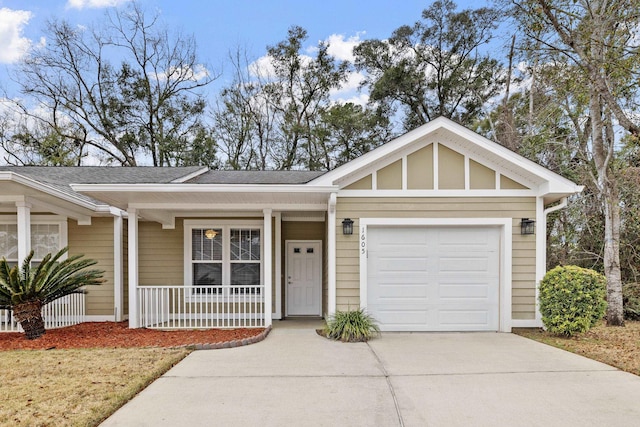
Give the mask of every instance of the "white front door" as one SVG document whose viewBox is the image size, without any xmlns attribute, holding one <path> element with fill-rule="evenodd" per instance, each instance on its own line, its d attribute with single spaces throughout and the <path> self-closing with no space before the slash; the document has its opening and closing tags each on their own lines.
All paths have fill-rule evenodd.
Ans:
<svg viewBox="0 0 640 427">
<path fill-rule="evenodd" d="M 286 259 L 286 315 L 294 316 L 309 315 L 321 316 L 321 302 L 322 278 L 321 274 L 322 258 L 322 246 L 321 241 L 286 241 L 286 248 L 287 252 Z"/>
</svg>

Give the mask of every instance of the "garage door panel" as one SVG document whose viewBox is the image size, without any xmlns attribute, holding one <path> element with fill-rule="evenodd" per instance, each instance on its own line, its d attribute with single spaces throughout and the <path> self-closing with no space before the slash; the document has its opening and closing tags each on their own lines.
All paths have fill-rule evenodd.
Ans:
<svg viewBox="0 0 640 427">
<path fill-rule="evenodd" d="M 414 258 L 398 256 L 400 257 L 390 257 L 387 256 L 383 257 L 373 258 L 378 265 L 378 274 L 389 273 L 393 274 L 398 273 L 427 272 L 428 270 L 429 260 L 423 257 L 412 257 Z"/>
<path fill-rule="evenodd" d="M 450 326 L 452 329 L 461 330 L 472 330 L 476 329 L 481 330 L 490 327 L 490 314 L 488 310 L 470 310 L 459 309 L 455 310 L 439 310 L 438 314 L 439 320 L 438 324 L 442 327 Z"/>
<path fill-rule="evenodd" d="M 439 257 L 438 261 L 439 271 L 441 273 L 453 272 L 457 274 L 466 272 L 472 274 L 480 273 L 485 274 L 489 271 L 492 263 L 495 263 L 495 259 L 488 257 L 477 257 L 461 256 L 459 257 Z"/>
<path fill-rule="evenodd" d="M 440 284 L 440 289 L 439 293 L 440 299 L 447 300 L 463 300 L 472 299 L 476 300 L 481 299 L 489 300 L 492 296 L 491 291 L 494 286 L 492 286 L 488 283 L 484 283 L 468 284 L 467 283 L 461 284 Z"/>
<path fill-rule="evenodd" d="M 393 331 L 446 331 L 469 330 L 497 330 L 499 321 L 499 232 L 497 228 L 468 227 L 460 228 L 427 226 L 415 227 L 404 227 L 382 228 L 370 227 L 368 233 L 367 309 L 379 323 L 382 330 Z M 384 240 L 388 238 L 393 240 L 392 245 Z"/>
<path fill-rule="evenodd" d="M 416 284 L 414 285 L 403 285 L 399 286 L 397 285 L 381 286 L 375 296 L 381 304 L 388 301 L 408 301 L 410 302 L 419 299 L 423 301 L 427 301 L 434 298 L 429 296 L 427 287 L 421 284 Z"/>
</svg>

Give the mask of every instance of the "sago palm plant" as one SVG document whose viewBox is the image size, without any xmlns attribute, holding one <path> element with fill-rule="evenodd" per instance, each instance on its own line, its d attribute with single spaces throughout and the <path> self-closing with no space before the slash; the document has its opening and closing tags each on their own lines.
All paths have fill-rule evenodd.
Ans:
<svg viewBox="0 0 640 427">
<path fill-rule="evenodd" d="M 89 285 L 100 285 L 103 281 L 102 276 L 104 271 L 86 268 L 95 265 L 96 261 L 89 259 L 81 259 L 84 255 L 76 255 L 60 261 L 61 257 L 67 252 L 69 248 L 64 248 L 54 255 L 48 253 L 37 267 L 32 267 L 31 262 L 33 251 L 26 257 L 21 266 L 12 266 L 3 258 L 0 262 L 0 309 L 11 309 L 15 318 L 20 324 L 24 331 L 27 339 L 37 339 L 45 333 L 44 322 L 42 315 L 42 307 L 46 304 L 64 296 L 74 293 L 86 293 L 81 287 Z"/>
</svg>

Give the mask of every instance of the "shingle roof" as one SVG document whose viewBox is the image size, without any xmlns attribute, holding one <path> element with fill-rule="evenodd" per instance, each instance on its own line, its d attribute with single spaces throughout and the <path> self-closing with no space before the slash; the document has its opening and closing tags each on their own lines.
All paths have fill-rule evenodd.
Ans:
<svg viewBox="0 0 640 427">
<path fill-rule="evenodd" d="M 200 166 L 190 167 L 120 167 L 98 166 L 63 167 L 29 166 L 20 167 L 10 166 L 0 166 L 0 171 L 9 171 L 43 182 L 54 184 L 70 184 L 74 183 L 83 184 L 105 184 L 168 183 L 196 172 L 204 168 Z"/>
<path fill-rule="evenodd" d="M 168 183 L 197 172 L 204 167 L 178 167 L 172 168 L 150 167 L 112 167 L 92 166 L 70 167 L 24 166 L 0 166 L 0 172 L 12 172 L 45 184 L 61 192 L 98 205 L 105 205 L 105 203 L 74 191 L 69 184 L 111 184 Z"/>
<path fill-rule="evenodd" d="M 322 175 L 327 172 L 321 171 L 236 171 L 210 170 L 187 181 L 187 183 L 200 184 L 304 184 Z"/>
<path fill-rule="evenodd" d="M 105 205 L 105 203 L 74 191 L 69 184 L 167 184 L 201 171 L 203 167 L 119 167 L 97 166 L 63 167 L 29 166 L 0 166 L 0 172 L 12 172 L 47 185 L 61 192 L 92 203 L 98 205 Z M 194 184 L 304 184 L 325 173 L 321 171 L 222 171 L 217 170 L 205 172 L 183 182 Z"/>
</svg>

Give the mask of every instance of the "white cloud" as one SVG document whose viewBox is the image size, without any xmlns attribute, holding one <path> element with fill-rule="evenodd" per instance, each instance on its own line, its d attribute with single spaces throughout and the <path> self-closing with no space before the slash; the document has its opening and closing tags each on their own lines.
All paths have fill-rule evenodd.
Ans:
<svg viewBox="0 0 640 427">
<path fill-rule="evenodd" d="M 328 53 L 332 56 L 339 60 L 354 62 L 353 49 L 363 41 L 359 37 L 365 33 L 363 32 L 358 32 L 355 36 L 351 36 L 345 39 L 345 36 L 341 34 L 332 34 L 324 41 L 329 44 Z"/>
<path fill-rule="evenodd" d="M 342 104 L 347 103 L 352 103 L 363 106 L 367 104 L 369 98 L 368 94 L 359 92 L 359 88 L 361 83 L 365 78 L 363 73 L 359 72 L 350 72 L 346 81 L 339 89 L 330 91 L 330 96 L 332 101 Z"/>
<path fill-rule="evenodd" d="M 131 0 L 67 0 L 67 8 L 75 9 L 96 8 L 117 7 Z"/>
<path fill-rule="evenodd" d="M 32 16 L 31 12 L 23 10 L 14 10 L 6 8 L 0 8 L 0 47 L 0 63 L 13 63 L 17 61 L 27 52 L 31 45 L 31 40 L 22 36 L 23 29 L 28 23 Z"/>
<path fill-rule="evenodd" d="M 196 82 L 209 76 L 209 72 L 203 64 L 197 64 L 194 69 L 187 67 L 174 67 L 169 70 L 169 72 L 159 74 L 155 77 L 160 81 L 164 81 L 168 78 L 171 80 L 187 80 Z"/>
</svg>

